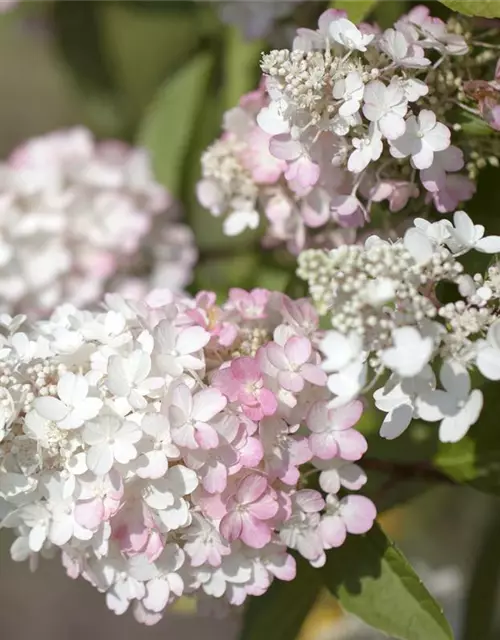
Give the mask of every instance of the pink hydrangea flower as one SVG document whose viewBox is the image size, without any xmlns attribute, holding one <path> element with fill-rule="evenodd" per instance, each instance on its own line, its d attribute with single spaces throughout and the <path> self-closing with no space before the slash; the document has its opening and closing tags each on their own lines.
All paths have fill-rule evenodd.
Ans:
<svg viewBox="0 0 500 640">
<path fill-rule="evenodd" d="M 256 288 L 248 292 L 239 288 L 232 288 L 229 292 L 229 301 L 245 320 L 254 319 L 263 319 L 268 315 L 266 310 L 270 295 L 269 291 L 265 289 Z"/>
<path fill-rule="evenodd" d="M 339 408 L 328 408 L 327 402 L 317 402 L 311 408 L 307 416 L 307 425 L 312 434 L 309 439 L 312 453 L 322 460 L 338 456 L 350 461 L 354 461 L 360 459 L 367 449 L 366 440 L 362 434 L 352 428 L 359 420 L 363 411 L 363 404 L 359 401 L 355 401 Z"/>
<path fill-rule="evenodd" d="M 326 374 L 318 365 L 311 362 L 312 349 L 310 341 L 306 337 L 292 336 L 285 343 L 283 347 L 275 342 L 270 342 L 263 350 L 263 355 L 277 371 L 277 379 L 279 384 L 286 390 L 297 393 L 301 391 L 304 387 L 305 382 L 320 386 L 326 385 Z"/>
<path fill-rule="evenodd" d="M 363 534 L 370 530 L 376 517 L 376 509 L 372 501 L 363 496 L 351 495 L 345 497 L 340 500 L 330 493 L 327 497 L 327 504 L 326 513 L 323 517 L 319 526 L 321 538 L 324 546 L 327 549 L 341 546 L 344 542 L 348 533 L 355 534 Z"/>
<path fill-rule="evenodd" d="M 264 382 L 258 362 L 252 357 L 241 357 L 232 361 L 229 367 L 219 370 L 214 379 L 213 384 L 222 391 L 231 402 L 237 401 L 241 404 L 244 414 L 253 420 L 259 420 L 266 416 L 273 415 L 277 408 L 277 401 L 275 395 L 264 386 Z"/>
<path fill-rule="evenodd" d="M 277 514 L 279 507 L 275 492 L 269 486 L 265 476 L 254 474 L 250 474 L 243 479 L 239 485 L 235 494 L 228 499 L 227 506 L 227 512 L 220 524 L 220 531 L 225 538 L 230 541 L 240 539 L 252 548 L 262 548 L 271 541 L 272 529 L 270 522 Z"/>
</svg>

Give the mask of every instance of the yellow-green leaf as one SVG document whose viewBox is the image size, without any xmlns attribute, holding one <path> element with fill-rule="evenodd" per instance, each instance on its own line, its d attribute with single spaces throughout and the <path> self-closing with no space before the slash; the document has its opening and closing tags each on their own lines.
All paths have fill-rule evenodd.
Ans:
<svg viewBox="0 0 500 640">
<path fill-rule="evenodd" d="M 378 1 L 379 0 L 332 0 L 331 5 L 333 8 L 346 11 L 350 20 L 356 24 L 357 24 L 365 20 L 375 7 Z"/>
<path fill-rule="evenodd" d="M 469 16 L 478 16 L 490 18 L 500 17 L 500 0 L 441 0 L 441 2 L 451 9 Z"/>
<path fill-rule="evenodd" d="M 163 184 L 177 197 L 179 194 L 185 157 L 188 152 L 194 128 L 209 86 L 214 56 L 207 52 L 198 55 L 185 65 L 170 78 L 159 91 L 140 127 L 138 142 L 150 151 L 156 177 Z"/>
</svg>

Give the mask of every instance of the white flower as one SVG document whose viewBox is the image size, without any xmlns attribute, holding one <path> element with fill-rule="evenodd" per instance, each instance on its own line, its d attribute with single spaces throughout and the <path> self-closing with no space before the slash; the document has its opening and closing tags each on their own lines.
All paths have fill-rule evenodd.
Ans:
<svg viewBox="0 0 500 640">
<path fill-rule="evenodd" d="M 385 31 L 379 41 L 380 48 L 401 67 L 418 68 L 425 67 L 430 64 L 430 60 L 425 58 L 423 49 L 419 46 L 413 43 L 408 41 L 404 34 L 400 31 L 390 28 Z"/>
<path fill-rule="evenodd" d="M 385 386 L 376 390 L 373 395 L 376 407 L 380 410 L 387 413 L 380 430 L 380 434 L 383 438 L 390 439 L 396 438 L 404 432 L 413 418 L 418 417 L 418 412 L 416 406 L 416 397 L 435 388 L 435 377 L 430 366 L 425 366 L 419 374 L 412 378 L 400 378 L 394 374 L 390 377 Z"/>
<path fill-rule="evenodd" d="M 137 457 L 137 451 L 135 445 L 141 438 L 141 430 L 134 422 L 124 421 L 117 415 L 105 414 L 100 416 L 98 421 L 89 422 L 84 429 L 82 436 L 85 443 L 89 445 L 87 456 L 87 467 L 97 475 L 103 475 L 109 472 L 113 465 L 115 460 L 122 464 L 126 464 Z"/>
<path fill-rule="evenodd" d="M 155 343 L 153 354 L 156 365 L 162 373 L 175 377 L 180 377 L 185 370 L 199 370 L 204 368 L 203 356 L 201 350 L 210 341 L 210 334 L 200 326 L 181 328 L 176 328 L 170 320 L 162 320 L 154 331 Z"/>
<path fill-rule="evenodd" d="M 281 99 L 276 100 L 272 100 L 268 107 L 263 107 L 257 116 L 257 122 L 260 128 L 266 133 L 270 135 L 276 135 L 286 133 L 288 133 L 290 129 L 288 122 L 283 116 L 283 114 L 286 108 L 286 102 Z"/>
<path fill-rule="evenodd" d="M 486 341 L 478 341 L 477 346 L 478 349 L 476 359 L 476 364 L 479 370 L 487 379 L 496 381 L 500 379 L 500 320 L 497 320 L 489 327 Z"/>
<path fill-rule="evenodd" d="M 322 490 L 328 493 L 335 494 L 339 492 L 342 487 L 352 491 L 360 489 L 367 481 L 367 476 L 361 467 L 354 463 L 339 458 L 335 458 L 331 460 L 322 460 L 315 458 L 312 462 L 317 469 L 321 470 L 319 477 L 319 484 Z"/>
<path fill-rule="evenodd" d="M 173 444 L 172 439 L 170 425 L 167 416 L 162 413 L 148 413 L 142 418 L 141 426 L 144 436 L 139 446 L 141 453 L 137 461 L 137 475 L 142 478 L 150 478 L 154 479 L 163 477 L 169 466 L 169 459 L 174 459 L 178 458 L 180 454 L 177 446 Z"/>
<path fill-rule="evenodd" d="M 387 349 L 382 352 L 382 361 L 385 365 L 396 373 L 403 377 L 412 377 L 420 373 L 431 357 L 433 349 L 433 342 L 431 337 L 423 337 L 417 329 L 413 327 L 402 327 L 394 330 L 393 335 L 394 346 Z"/>
<path fill-rule="evenodd" d="M 183 497 L 193 492 L 198 485 L 197 474 L 192 470 L 180 464 L 168 469 L 164 477 L 144 484 L 142 491 L 142 496 L 146 504 L 157 511 L 158 519 L 166 531 L 174 530 L 190 523 L 190 513 L 188 504 Z"/>
<path fill-rule="evenodd" d="M 322 368 L 328 373 L 342 370 L 351 363 L 358 360 L 361 354 L 362 343 L 360 337 L 356 333 L 352 333 L 346 336 L 339 332 L 330 330 L 325 335 L 320 344 L 320 348 L 325 357 L 322 363 Z"/>
<path fill-rule="evenodd" d="M 475 225 L 469 216 L 463 211 L 456 211 L 453 218 L 454 227 L 449 226 L 449 238 L 446 242 L 451 250 L 455 253 L 461 253 L 473 249 L 483 253 L 495 253 L 500 252 L 500 236 L 491 236 L 483 237 L 485 230 L 484 225 Z"/>
<path fill-rule="evenodd" d="M 391 83 L 388 87 L 378 79 L 369 83 L 365 88 L 363 112 L 367 119 L 377 124 L 380 131 L 388 140 L 392 140 L 401 136 L 405 133 L 405 122 L 404 117 L 407 112 L 407 100 L 403 89 L 395 83 Z"/>
<path fill-rule="evenodd" d="M 367 379 L 367 367 L 365 362 L 361 359 L 354 361 L 343 368 L 337 373 L 332 374 L 328 378 L 327 384 L 328 388 L 336 397 L 330 402 L 330 406 L 333 408 L 345 405 L 358 396 L 365 384 Z"/>
<path fill-rule="evenodd" d="M 143 395 L 147 395 L 153 389 L 158 389 L 165 383 L 161 378 L 151 379 L 146 379 L 151 369 L 151 359 L 148 353 L 138 349 L 124 357 L 116 355 L 110 357 L 108 363 L 106 385 L 110 391 L 112 393 L 119 397 L 125 397 L 133 408 L 138 409 L 143 408 L 148 404 Z"/>
<path fill-rule="evenodd" d="M 238 203 L 234 202 L 232 203 L 233 207 L 238 206 L 238 208 L 233 208 L 223 222 L 223 230 L 226 235 L 231 236 L 236 236 L 248 229 L 256 230 L 260 223 L 260 215 L 253 207 L 253 203 L 248 202 L 243 199 Z"/>
<path fill-rule="evenodd" d="M 364 83 L 360 74 L 356 70 L 348 73 L 344 79 L 337 80 L 333 87 L 333 97 L 338 100 L 343 100 L 343 104 L 339 108 L 339 114 L 344 117 L 351 116 L 359 111 L 364 92 Z"/>
<path fill-rule="evenodd" d="M 417 117 L 411 115 L 406 122 L 406 130 L 401 136 L 394 139 L 390 139 L 390 149 L 391 155 L 396 158 L 404 158 L 411 155 L 411 160 L 414 167 L 421 170 L 429 168 L 433 162 L 435 152 L 442 151 L 450 146 L 450 131 L 445 125 L 436 121 L 436 115 L 432 111 L 423 109 Z"/>
<path fill-rule="evenodd" d="M 439 439 L 443 442 L 456 442 L 465 436 L 469 429 L 478 420 L 483 404 L 483 393 L 477 389 L 470 391 L 470 377 L 465 367 L 455 361 L 445 361 L 441 367 L 440 380 L 445 390 L 434 390 L 420 396 L 417 400 L 417 406 L 420 417 L 428 422 L 441 421 L 439 431 Z"/>
<path fill-rule="evenodd" d="M 103 403 L 99 398 L 87 397 L 89 390 L 89 386 L 84 376 L 69 372 L 62 375 L 57 385 L 58 398 L 52 396 L 40 397 L 36 399 L 34 405 L 37 412 L 44 418 L 56 422 L 60 429 L 75 429 L 81 427 L 86 421 L 95 417 L 99 412 Z"/>
<path fill-rule="evenodd" d="M 330 23 L 329 34 L 333 40 L 351 50 L 366 51 L 366 46 L 373 40 L 374 36 L 373 34 L 362 34 L 360 30 L 350 21 L 345 18 L 340 18 Z"/>
<path fill-rule="evenodd" d="M 348 164 L 348 170 L 355 173 L 359 173 L 365 169 L 370 162 L 378 160 L 383 152 L 383 145 L 380 131 L 374 127 L 371 127 L 371 130 L 367 136 L 363 138 L 353 138 L 352 143 L 354 150 L 349 157 Z"/>
</svg>

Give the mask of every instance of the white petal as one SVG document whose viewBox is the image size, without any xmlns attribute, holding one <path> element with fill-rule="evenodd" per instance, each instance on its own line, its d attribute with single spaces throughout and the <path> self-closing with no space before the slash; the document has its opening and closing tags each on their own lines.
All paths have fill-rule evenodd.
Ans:
<svg viewBox="0 0 500 640">
<path fill-rule="evenodd" d="M 51 396 L 35 398 L 34 406 L 36 410 L 42 417 L 53 421 L 57 421 L 61 420 L 69 414 L 69 408 L 60 400 Z"/>
<path fill-rule="evenodd" d="M 500 236 L 488 236 L 483 238 L 476 243 L 474 248 L 479 251 L 485 253 L 491 254 L 500 252 Z"/>
<path fill-rule="evenodd" d="M 396 438 L 402 434 L 408 427 L 413 417 L 414 411 L 413 406 L 409 404 L 401 404 L 388 413 L 381 427 L 380 432 L 381 437 L 391 440 Z"/>
</svg>

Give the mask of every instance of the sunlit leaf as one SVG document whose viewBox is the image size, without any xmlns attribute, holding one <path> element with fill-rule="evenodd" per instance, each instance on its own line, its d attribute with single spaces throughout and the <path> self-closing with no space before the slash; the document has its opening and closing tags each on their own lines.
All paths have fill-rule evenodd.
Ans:
<svg viewBox="0 0 500 640">
<path fill-rule="evenodd" d="M 471 16 L 478 16 L 490 18 L 500 17 L 500 0 L 441 0 L 442 3 L 454 11 L 456 11 Z"/>
<path fill-rule="evenodd" d="M 327 564 L 323 570 L 326 585 L 338 599 L 344 609 L 360 618 L 366 623 L 392 637 L 404 640 L 449 640 L 454 637 L 441 608 L 428 591 L 403 555 L 377 524 L 370 532 L 362 536 L 350 536 L 342 547 L 329 552 Z"/>
</svg>

